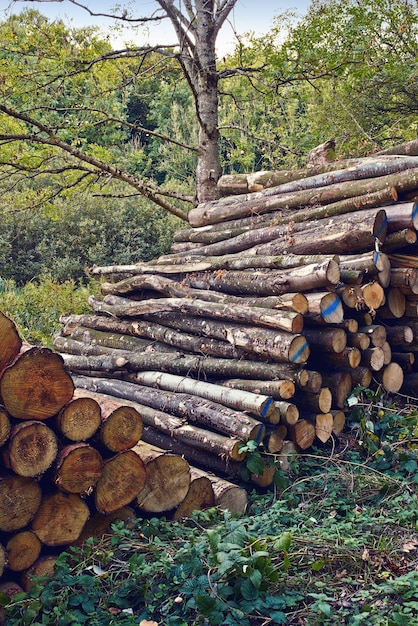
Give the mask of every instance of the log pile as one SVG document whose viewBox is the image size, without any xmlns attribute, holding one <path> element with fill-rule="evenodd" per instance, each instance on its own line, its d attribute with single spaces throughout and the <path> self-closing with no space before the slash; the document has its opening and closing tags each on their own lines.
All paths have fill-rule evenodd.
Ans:
<svg viewBox="0 0 418 626">
<path fill-rule="evenodd" d="M 244 456 L 238 449 L 238 439 L 206 431 L 204 427 L 191 428 L 184 419 L 104 393 L 93 392 L 77 388 L 61 356 L 53 350 L 23 344 L 13 321 L 0 312 L 0 508 L 0 580 L 3 589 L 29 590 L 33 576 L 52 573 L 57 554 L 70 545 L 80 545 L 87 537 L 108 532 L 113 521 L 147 515 L 164 514 L 176 519 L 190 515 L 193 510 L 216 506 L 235 513 L 244 511 L 247 501 L 247 490 L 227 480 L 194 467 L 181 454 L 152 445 L 143 439 L 143 432 L 157 425 L 167 437 L 176 429 L 176 441 L 199 449 L 207 439 L 211 451 L 232 459 L 238 467 Z M 258 399 L 253 408 L 260 413 L 272 413 L 263 398 L 244 392 L 245 402 L 253 396 Z M 247 421 L 234 426 L 241 433 L 258 429 L 258 421 L 249 417 Z M 201 419 L 210 418 L 212 409 L 209 401 L 207 406 L 197 410 Z M 231 410 L 221 417 L 226 424 L 235 412 Z"/>
<path fill-rule="evenodd" d="M 415 151 L 399 149 L 398 153 L 330 163 L 295 171 L 224 176 L 219 180 L 221 199 L 197 206 L 189 214 L 189 227 L 176 232 L 171 252 L 151 262 L 125 266 L 94 267 L 91 273 L 109 278 L 102 285 L 102 298 L 90 297 L 91 315 L 63 315 L 63 330 L 55 340 L 55 349 L 62 354 L 77 386 L 133 400 L 155 409 L 161 409 L 192 424 L 200 424 L 224 437 L 262 441 L 268 451 L 279 454 L 282 449 L 307 450 L 315 441 L 324 443 L 344 429 L 347 399 L 355 386 L 381 385 L 389 393 L 414 390 L 415 331 L 417 320 L 418 269 L 413 264 L 417 233 L 418 158 Z M 267 396 L 270 413 L 263 415 L 239 402 L 228 409 L 239 413 L 226 419 L 221 388 Z M 194 447 L 181 448 L 181 453 L 200 465 L 234 476 L 236 458 L 225 464 L 226 452 L 210 446 L 196 456 Z M 181 429 L 173 428 L 169 434 L 148 424 L 144 436 L 169 450 L 178 450 Z M 219 422 L 200 413 L 209 399 L 203 393 L 203 382 L 219 394 L 209 400 L 218 404 Z"/>
</svg>

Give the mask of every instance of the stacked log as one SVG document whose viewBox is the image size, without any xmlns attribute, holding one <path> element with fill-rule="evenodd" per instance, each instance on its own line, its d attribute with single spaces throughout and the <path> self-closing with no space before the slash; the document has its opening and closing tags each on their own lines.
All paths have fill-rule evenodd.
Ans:
<svg viewBox="0 0 418 626">
<path fill-rule="evenodd" d="M 5 586 L 15 585 L 28 591 L 33 575 L 52 574 L 57 553 L 71 545 L 80 545 L 87 537 L 109 531 L 110 524 L 117 519 L 161 513 L 179 519 L 197 509 L 212 506 L 243 512 L 248 494 L 242 487 L 212 473 L 195 468 L 181 453 L 169 452 L 143 440 L 144 427 L 163 433 L 170 439 L 175 431 L 176 441 L 198 450 L 207 447 L 213 455 L 228 456 L 224 464 L 226 470 L 229 461 L 239 469 L 245 455 L 239 451 L 240 440 L 229 435 L 219 435 L 202 427 L 192 427 L 182 418 L 104 393 L 77 388 L 61 356 L 52 349 L 23 345 L 13 321 L 0 312 L 2 339 L 0 346 L 0 579 Z M 245 406 L 264 416 L 274 414 L 272 403 L 267 397 L 224 389 L 230 404 L 237 400 L 230 396 L 244 395 Z M 248 416 L 248 421 L 235 427 L 242 434 L 264 428 L 264 424 Z M 216 413 L 208 400 L 208 406 L 196 410 L 202 422 Z M 221 417 L 225 423 L 234 414 L 232 410 Z M 230 434 L 235 429 L 230 424 L 225 426 Z"/>
<path fill-rule="evenodd" d="M 184 394 L 203 394 L 201 383 L 270 396 L 275 409 L 269 418 L 252 415 L 264 423 L 265 430 L 223 432 L 223 436 L 257 439 L 272 451 L 289 441 L 300 452 L 316 442 L 324 443 L 343 430 L 348 397 L 355 386 L 378 384 L 391 393 L 406 389 L 406 378 L 413 373 L 414 351 L 412 319 L 417 316 L 418 270 L 402 257 L 406 250 L 414 250 L 418 221 L 414 197 L 418 192 L 418 157 L 400 153 L 343 161 L 292 172 L 276 172 L 221 177 L 219 183 L 222 199 L 199 205 L 189 213 L 190 226 L 176 233 L 171 253 L 148 263 L 92 268 L 92 274 L 110 277 L 102 286 L 102 298 L 90 297 L 91 315 L 63 315 L 64 328 L 54 343 L 79 385 L 139 401 L 155 408 L 166 406 L 183 419 L 196 420 L 196 412 L 188 407 Z M 166 434 L 145 427 L 149 437 L 171 450 L 175 442 L 165 440 Z M 248 420 L 247 408 L 238 406 L 243 424 Z M 206 424 L 214 432 L 219 425 Z"/>
</svg>

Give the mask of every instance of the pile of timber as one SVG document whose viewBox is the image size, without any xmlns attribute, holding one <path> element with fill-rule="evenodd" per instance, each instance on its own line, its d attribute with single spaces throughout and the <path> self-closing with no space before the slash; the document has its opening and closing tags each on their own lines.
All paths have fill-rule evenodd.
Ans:
<svg viewBox="0 0 418 626">
<path fill-rule="evenodd" d="M 247 491 L 234 483 L 193 466 L 181 455 L 147 443 L 143 438 L 143 432 L 156 424 L 166 436 L 173 429 L 199 450 L 204 440 L 209 440 L 208 445 L 235 459 L 238 466 L 244 455 L 238 452 L 238 440 L 213 436 L 203 428 L 191 429 L 182 419 L 110 395 L 77 389 L 62 357 L 53 350 L 23 344 L 15 325 L 8 317 L 0 314 L 0 592 L 11 594 L 31 587 L 33 576 L 52 575 L 57 554 L 70 545 L 80 545 L 87 538 L 108 532 L 113 521 L 158 514 L 168 515 L 172 520 L 189 516 L 192 511 L 217 506 L 235 513 L 244 512 L 247 502 Z"/>
<path fill-rule="evenodd" d="M 271 453 L 305 450 L 317 442 L 326 442 L 345 428 L 347 398 L 355 386 L 381 385 L 388 393 L 415 393 L 415 365 L 418 292 L 418 269 L 414 265 L 417 235 L 418 153 L 416 142 L 393 153 L 332 163 L 300 170 L 221 177 L 219 184 L 222 196 L 219 200 L 201 204 L 189 213 L 189 227 L 176 232 L 171 253 L 148 263 L 92 268 L 92 274 L 105 276 L 101 298 L 90 296 L 91 314 L 62 316 L 63 328 L 54 345 L 64 358 L 77 387 L 130 399 L 193 423 L 204 423 L 209 430 L 236 439 L 256 439 Z M 226 389 L 264 395 L 269 411 L 259 413 L 236 397 L 228 409 L 234 416 L 227 419 L 219 405 L 226 403 Z M 235 462 L 225 463 L 225 454 L 200 452 L 192 459 L 200 466 L 234 475 Z M 178 450 L 178 429 L 166 434 L 151 425 L 145 436 L 167 450 Z M 196 453 L 188 443 L 180 451 L 187 459 Z M 218 404 L 210 418 L 206 414 L 207 402 Z"/>
</svg>

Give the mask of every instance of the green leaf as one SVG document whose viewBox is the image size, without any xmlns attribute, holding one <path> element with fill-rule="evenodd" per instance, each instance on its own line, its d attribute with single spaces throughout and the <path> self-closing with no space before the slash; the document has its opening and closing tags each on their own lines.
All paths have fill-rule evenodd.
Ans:
<svg viewBox="0 0 418 626">
<path fill-rule="evenodd" d="M 285 531 L 278 539 L 276 539 L 273 545 L 273 549 L 279 551 L 286 551 L 289 549 L 291 542 L 292 535 L 289 531 Z"/>
</svg>

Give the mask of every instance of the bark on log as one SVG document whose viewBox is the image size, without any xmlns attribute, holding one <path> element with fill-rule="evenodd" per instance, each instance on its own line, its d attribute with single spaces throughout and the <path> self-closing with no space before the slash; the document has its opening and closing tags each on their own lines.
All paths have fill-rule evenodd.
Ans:
<svg viewBox="0 0 418 626">
<path fill-rule="evenodd" d="M 333 372 L 328 372 L 322 371 L 323 383 L 326 387 L 330 389 L 332 394 L 332 406 L 342 408 L 346 405 L 346 401 L 353 388 L 353 382 L 350 373 L 337 371 Z"/>
<path fill-rule="evenodd" d="M 120 319 L 119 323 L 125 325 L 130 325 L 132 333 L 139 335 L 146 335 L 153 339 L 159 339 L 165 343 L 165 352 L 172 352 L 179 350 L 218 357 L 234 359 L 248 358 L 250 352 L 245 349 L 211 337 L 200 337 L 190 333 L 180 332 L 157 323 L 144 320 L 137 320 L 133 322 L 125 322 Z M 79 335 L 78 329 L 73 330 L 71 338 L 56 337 L 54 341 L 54 346 L 58 351 L 76 354 L 91 354 L 90 348 L 80 341 L 74 343 Z M 104 349 L 100 352 L 110 354 L 109 350 Z M 172 314 L 172 319 L 178 318 L 178 314 Z M 80 326 L 84 338 L 87 336 Z M 101 318 L 106 321 L 109 318 Z M 116 320 L 108 320 L 112 323 Z M 170 316 L 171 314 L 160 314 L 165 315 Z M 181 324 L 185 328 L 188 326 Z M 157 315 L 154 318 L 159 319 Z M 223 328 L 224 324 L 220 323 Z M 117 354 L 121 354 L 119 350 Z"/>
<path fill-rule="evenodd" d="M 12 469 L 17 475 L 25 477 L 38 477 L 45 473 L 51 466 L 55 460 L 58 450 L 58 443 L 57 438 L 53 430 L 43 422 L 32 420 L 28 420 L 17 424 L 13 427 L 9 438 L 7 446 L 3 451 L 3 462 L 5 466 Z"/>
<path fill-rule="evenodd" d="M 182 456 L 169 453 L 162 449 L 141 441 L 132 449 L 144 463 L 146 468 L 146 479 L 143 487 L 136 497 L 136 504 L 143 511 L 150 513 L 159 513 L 172 510 L 180 504 L 186 496 L 190 485 L 190 465 Z"/>
<path fill-rule="evenodd" d="M 360 326 L 359 331 L 366 334 L 370 338 L 372 347 L 382 347 L 385 342 L 386 342 L 387 338 L 387 331 L 386 327 L 380 324 L 374 324 L 366 326 Z"/>
<path fill-rule="evenodd" d="M 418 230 L 418 204 L 415 202 L 408 202 L 404 203 L 400 202 L 389 206 L 385 207 L 388 221 L 388 232 L 390 233 L 406 229 Z"/>
<path fill-rule="evenodd" d="M 223 377 L 225 378 L 236 377 L 265 380 L 278 379 L 285 377 L 293 377 L 297 381 L 300 371 L 300 366 L 289 363 L 269 363 L 246 360 L 237 361 L 236 359 L 219 359 L 211 357 L 201 357 L 179 353 L 174 354 L 146 355 L 136 355 L 131 368 L 136 371 L 150 370 L 154 367 L 159 370 L 182 375 L 194 375 L 207 379 Z M 118 368 L 114 366 L 109 370 L 107 366 L 111 359 L 102 357 L 88 357 L 64 355 L 68 369 L 73 372 L 87 371 L 92 372 L 116 372 Z"/>
<path fill-rule="evenodd" d="M 369 348 L 371 343 L 371 339 L 366 333 L 362 332 L 355 333 L 347 333 L 347 345 L 351 347 L 356 347 L 360 350 L 365 350 Z"/>
<path fill-rule="evenodd" d="M 402 393 L 408 396 L 412 396 L 414 398 L 418 398 L 418 372 L 413 372 L 405 375 L 403 383 L 401 389 Z"/>
<path fill-rule="evenodd" d="M 319 353 L 314 353 L 310 360 L 310 366 L 315 367 L 320 370 L 325 362 L 326 363 L 327 369 L 334 368 L 345 371 L 349 368 L 355 368 L 360 364 L 361 358 L 361 351 L 354 347 L 346 347 L 341 353 L 331 353 L 329 352 L 322 355 Z M 322 412 L 328 412 L 327 410 Z"/>
<path fill-rule="evenodd" d="M 295 404 L 284 401 L 276 401 L 275 404 L 280 412 L 280 419 L 285 425 L 297 423 L 296 422 L 299 418 L 299 412 L 298 408 Z"/>
<path fill-rule="evenodd" d="M 15 572 L 19 572 L 27 569 L 31 567 L 39 557 L 42 549 L 42 544 L 40 540 L 34 532 L 29 530 L 23 530 L 13 535 L 8 541 L 6 545 L 7 557 L 7 565 L 9 569 Z M 1 566 L 0 568 L 0 578 L 1 576 Z"/>
<path fill-rule="evenodd" d="M 288 380 L 264 381 L 240 379 L 226 379 L 220 384 L 233 389 L 239 389 L 268 395 L 277 400 L 286 400 L 292 398 L 295 392 L 295 385 L 294 381 L 290 379 Z M 301 370 L 301 376 L 304 381 L 305 378 L 303 375 L 304 370 Z"/>
<path fill-rule="evenodd" d="M 0 406 L 0 447 L 4 445 L 7 441 L 9 437 L 11 430 L 11 424 L 9 416 L 5 410 Z"/>
<path fill-rule="evenodd" d="M 275 196 L 271 194 L 271 190 L 257 194 L 249 194 L 232 198 L 227 202 L 218 201 L 211 203 L 202 204 L 190 211 L 188 216 L 191 226 L 197 227 L 255 214 L 272 212 L 278 209 L 286 209 L 319 204 L 325 205 L 340 200 L 368 194 L 377 191 L 394 189 L 399 193 L 418 188 L 418 177 L 417 168 L 398 173 L 369 179 L 336 183 L 326 187 L 292 192 Z"/>
<path fill-rule="evenodd" d="M 359 385 L 367 388 L 371 385 L 373 375 L 371 370 L 364 366 L 359 365 L 355 368 L 348 370 L 351 376 L 353 382 L 353 386 Z"/>
<path fill-rule="evenodd" d="M 303 325 L 303 319 L 301 315 L 292 311 L 274 311 L 255 308 L 221 305 L 214 303 L 184 298 L 169 298 L 151 299 L 141 302 L 137 302 L 115 296 L 106 296 L 104 302 L 91 295 L 88 300 L 89 304 L 96 312 L 105 313 L 119 317 L 131 317 L 151 315 L 160 312 L 176 312 L 193 315 L 199 317 L 206 317 L 231 321 L 248 323 L 275 328 L 291 332 L 301 332 Z"/>
<path fill-rule="evenodd" d="M 318 264 L 313 264 L 282 271 L 268 270 L 263 269 L 247 271 L 226 270 L 219 272 L 186 275 L 184 279 L 184 284 L 201 290 L 214 289 L 218 291 L 239 295 L 254 294 L 262 296 L 279 296 L 287 293 L 304 292 L 314 289 L 334 286 L 340 281 L 340 273 L 338 264 L 333 260 Z"/>
<path fill-rule="evenodd" d="M 0 335 L 2 339 L 0 349 L 0 376 L 3 371 L 17 356 L 22 346 L 22 342 L 15 323 L 8 317 L 4 313 L 0 312 Z"/>
<path fill-rule="evenodd" d="M 304 316 L 304 320 L 307 324 L 312 323 L 340 324 L 343 320 L 344 314 L 343 306 L 340 298 L 336 293 L 326 292 L 313 292 L 311 293 L 305 294 L 308 300 L 308 313 Z"/>
<path fill-rule="evenodd" d="M 404 345 L 404 347 L 408 347 L 408 344 L 412 343 L 414 339 L 414 334 L 413 330 L 411 326 L 403 325 L 397 325 L 391 326 L 387 325 L 386 328 L 387 341 L 389 342 L 392 348 L 400 345 Z"/>
<path fill-rule="evenodd" d="M 0 394 L 4 405 L 8 413 L 12 416 L 19 419 L 31 419 L 44 420 L 56 414 L 69 402 L 73 395 L 74 387 L 70 376 L 65 369 L 63 360 L 59 355 L 48 349 L 33 347 L 18 356 L 14 362 L 4 371 L 0 381 Z"/>
<path fill-rule="evenodd" d="M 298 450 L 294 442 L 289 440 L 286 440 L 283 445 L 281 451 L 274 457 L 279 461 L 281 469 L 287 473 L 290 469 L 292 461 L 294 461 L 298 454 Z"/>
<path fill-rule="evenodd" d="M 145 464 L 133 450 L 126 450 L 105 461 L 103 468 L 102 474 L 96 486 L 94 493 L 95 506 L 98 512 L 106 514 L 114 512 L 131 503 L 139 492 L 142 490 L 146 479 L 146 473 Z"/>
<path fill-rule="evenodd" d="M 372 371 L 377 372 L 382 369 L 384 365 L 385 357 L 382 347 L 374 347 L 362 351 L 361 356 L 361 365 L 372 370 Z"/>
<path fill-rule="evenodd" d="M 246 411 L 266 421 L 270 421 L 269 417 L 274 411 L 275 404 L 272 397 L 236 389 L 229 389 L 224 386 L 165 373 L 164 372 L 141 372 L 136 374 L 135 379 L 139 384 L 143 385 L 175 392 L 186 393 L 198 396 L 237 410 Z"/>
<path fill-rule="evenodd" d="M 305 393 L 297 392 L 294 398 L 294 402 L 301 410 L 318 413 L 328 413 L 332 405 L 332 394 L 330 388 L 324 387 L 317 393 Z"/>
<path fill-rule="evenodd" d="M 70 441 L 77 442 L 84 441 L 93 437 L 98 430 L 101 422 L 101 411 L 100 406 L 97 401 L 87 395 L 75 390 L 72 398 L 68 404 L 63 407 L 56 417 L 54 426 L 58 433 Z"/>
<path fill-rule="evenodd" d="M 205 471 L 209 470 L 215 473 L 229 478 L 232 480 L 239 478 L 242 461 L 236 461 L 225 455 L 212 454 L 208 449 L 201 449 L 184 444 L 182 440 L 178 440 L 167 433 L 147 425 L 144 426 L 142 441 L 149 443 L 167 451 L 183 456 L 189 463 L 199 467 Z"/>
<path fill-rule="evenodd" d="M 142 404 L 124 399 L 123 403 L 136 409 L 141 416 L 143 423 L 167 434 L 177 441 L 182 443 L 185 447 L 191 446 L 197 450 L 208 451 L 213 454 L 236 461 L 242 461 L 246 455 L 238 451 L 243 442 L 235 438 L 227 437 L 215 432 L 193 426 L 189 426 L 184 420 L 159 410 L 151 408 Z M 110 399 L 113 397 L 102 393 L 100 395 L 104 398 Z M 84 393 L 90 393 L 92 396 L 97 395 L 93 392 L 87 392 L 83 390 Z"/>
<path fill-rule="evenodd" d="M 80 534 L 85 523 L 90 515 L 89 508 L 79 495 L 73 494 L 65 494 L 59 491 L 48 495 L 44 496 L 40 505 L 31 524 L 32 529 L 44 545 L 51 546 L 62 546 L 70 543 L 76 540 Z"/>
<path fill-rule="evenodd" d="M 157 320 L 169 326 L 192 333 L 196 336 L 213 338 L 227 342 L 236 349 L 243 350 L 249 359 L 259 357 L 281 363 L 287 362 L 296 364 L 306 362 L 310 352 L 308 344 L 303 335 L 283 331 L 245 325 L 227 325 L 223 322 L 200 317 L 185 316 L 181 317 L 173 313 L 162 313 L 151 316 L 147 316 L 147 320 Z M 151 367 L 148 369 L 156 369 Z"/>
<path fill-rule="evenodd" d="M 57 488 L 67 493 L 73 493 L 83 495 L 90 493 L 102 475 L 103 465 L 103 460 L 101 455 L 98 450 L 86 443 L 75 443 L 64 447 L 60 451 L 57 456 L 54 469 L 54 482 Z"/>
<path fill-rule="evenodd" d="M 22 477 L 14 474 L 8 475 L 3 473 L 0 477 L 0 502 L 7 503 L 7 507 L 3 506 L 0 507 L 0 530 L 9 533 L 20 530 L 29 524 L 33 518 L 40 505 L 42 497 L 41 489 L 38 483 L 35 479 Z"/>
<path fill-rule="evenodd" d="M 185 394 L 161 391 L 141 386 L 135 383 L 109 379 L 102 379 L 76 376 L 75 381 L 77 386 L 101 393 L 107 394 L 145 404 L 156 409 L 163 407 L 167 411 L 192 423 L 196 423 L 225 434 L 244 440 L 248 438 L 259 440 L 263 438 L 265 430 L 264 425 L 256 419 L 213 402 L 202 399 Z"/>
<path fill-rule="evenodd" d="M 189 489 L 184 499 L 177 507 L 173 514 L 172 519 L 175 521 L 191 517 L 194 511 L 207 509 L 215 506 L 215 497 L 211 481 L 207 476 L 195 474 L 195 471 L 191 469 L 191 477 Z"/>
<path fill-rule="evenodd" d="M 337 353 L 343 351 L 347 344 L 347 334 L 344 329 L 336 328 L 304 328 L 304 335 L 306 338 L 311 349 L 328 352 L 328 351 Z"/>
<path fill-rule="evenodd" d="M 195 477 L 204 477 L 210 480 L 213 490 L 215 498 L 215 505 L 219 507 L 222 510 L 228 510 L 231 514 L 236 515 L 242 514 L 245 512 L 248 502 L 248 495 L 246 490 L 238 485 L 217 476 L 209 472 L 206 472 L 198 468 L 191 466 L 190 470 L 192 478 Z"/>
</svg>

